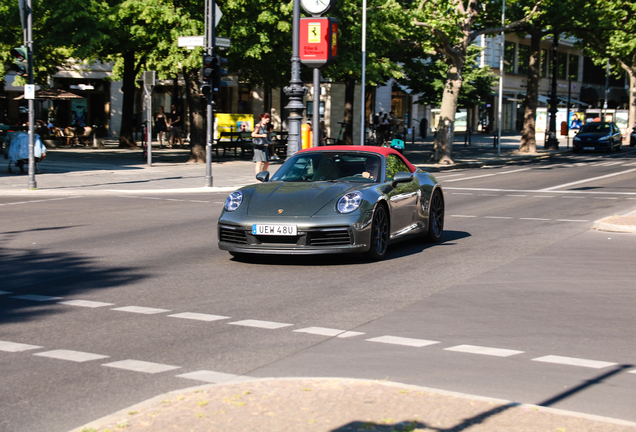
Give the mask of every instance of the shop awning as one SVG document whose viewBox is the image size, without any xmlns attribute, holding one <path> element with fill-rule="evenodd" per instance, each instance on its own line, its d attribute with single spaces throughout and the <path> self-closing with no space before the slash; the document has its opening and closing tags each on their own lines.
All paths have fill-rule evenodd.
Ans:
<svg viewBox="0 0 636 432">
<path fill-rule="evenodd" d="M 576 104 L 588 106 L 591 105 L 584 102 L 577 100 L 573 98 L 570 98 L 569 102 L 572 104 Z M 568 99 L 563 97 L 558 96 L 560 97 L 557 98 L 563 101 L 563 102 L 568 103 Z"/>
</svg>

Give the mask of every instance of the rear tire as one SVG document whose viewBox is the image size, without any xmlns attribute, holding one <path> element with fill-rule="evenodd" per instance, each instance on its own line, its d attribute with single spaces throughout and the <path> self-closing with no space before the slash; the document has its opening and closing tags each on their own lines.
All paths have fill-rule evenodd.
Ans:
<svg viewBox="0 0 636 432">
<path fill-rule="evenodd" d="M 389 219 L 387 210 L 383 205 L 379 204 L 373 214 L 372 219 L 370 242 L 370 248 L 366 255 L 369 260 L 378 261 L 384 258 L 388 246 L 389 236 Z"/>
<path fill-rule="evenodd" d="M 440 190 L 435 190 L 431 199 L 429 209 L 428 231 L 425 238 L 429 241 L 436 243 L 440 241 L 443 234 L 444 220 L 444 200 Z"/>
</svg>

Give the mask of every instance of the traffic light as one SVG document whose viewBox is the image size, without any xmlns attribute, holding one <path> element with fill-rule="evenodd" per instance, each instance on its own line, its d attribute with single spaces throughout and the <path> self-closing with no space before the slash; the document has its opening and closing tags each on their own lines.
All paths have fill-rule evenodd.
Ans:
<svg viewBox="0 0 636 432">
<path fill-rule="evenodd" d="M 201 86 L 200 91 L 200 95 L 205 97 L 209 97 L 212 87 L 211 87 L 216 68 L 215 66 L 216 62 L 216 57 L 205 53 L 204 52 L 202 60 Z"/>
<path fill-rule="evenodd" d="M 13 48 L 9 51 L 14 58 L 13 62 L 10 66 L 10 69 L 16 72 L 16 75 L 24 77 L 29 77 L 29 69 L 28 48 L 24 46 Z"/>
<path fill-rule="evenodd" d="M 215 73 L 213 75 L 212 87 L 216 93 L 221 90 L 221 78 L 228 75 L 227 64 L 227 59 L 222 58 L 220 55 L 216 55 L 215 58 L 216 61 L 212 61 L 215 69 Z"/>
</svg>

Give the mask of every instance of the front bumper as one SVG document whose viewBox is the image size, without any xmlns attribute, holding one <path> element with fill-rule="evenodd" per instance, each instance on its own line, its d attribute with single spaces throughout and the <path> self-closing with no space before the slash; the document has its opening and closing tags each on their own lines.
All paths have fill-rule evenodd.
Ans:
<svg viewBox="0 0 636 432">
<path fill-rule="evenodd" d="M 219 249 L 239 253 L 270 254 L 295 254 L 299 255 L 316 254 L 356 253 L 368 251 L 370 245 L 370 216 L 368 223 L 359 223 L 359 216 L 336 221 L 330 219 L 321 223 L 313 218 L 309 220 L 286 221 L 286 223 L 296 223 L 298 232 L 296 236 L 286 236 L 256 235 L 252 234 L 252 223 L 274 223 L 270 221 L 254 220 L 249 223 L 240 223 L 236 221 L 220 219 L 217 228 Z M 350 222 L 345 225 L 341 222 Z"/>
</svg>

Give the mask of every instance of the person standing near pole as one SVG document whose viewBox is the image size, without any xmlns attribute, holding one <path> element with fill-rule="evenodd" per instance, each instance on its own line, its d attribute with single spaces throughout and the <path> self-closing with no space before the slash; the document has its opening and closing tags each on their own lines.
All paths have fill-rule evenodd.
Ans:
<svg viewBox="0 0 636 432">
<path fill-rule="evenodd" d="M 169 143 L 168 148 L 172 148 L 175 139 L 178 139 L 180 147 L 183 143 L 181 136 L 181 127 L 182 123 L 181 119 L 180 114 L 175 105 L 173 104 L 171 105 L 170 124 L 170 139 Z"/>
<path fill-rule="evenodd" d="M 164 111 L 164 107 L 159 107 L 159 111 L 155 118 L 155 125 L 157 128 L 157 137 L 160 144 L 160 148 L 162 148 L 164 141 L 166 137 L 167 129 L 167 117 Z"/>
<path fill-rule="evenodd" d="M 254 155 L 253 160 L 255 163 L 255 174 L 257 174 L 268 169 L 269 165 L 269 157 L 268 146 L 270 140 L 267 125 L 270 121 L 270 115 L 267 113 L 263 113 L 259 115 L 259 123 L 256 124 L 251 134 L 254 149 L 253 151 Z"/>
</svg>

